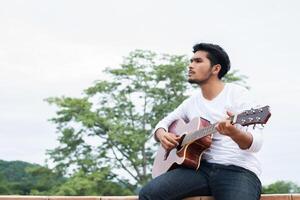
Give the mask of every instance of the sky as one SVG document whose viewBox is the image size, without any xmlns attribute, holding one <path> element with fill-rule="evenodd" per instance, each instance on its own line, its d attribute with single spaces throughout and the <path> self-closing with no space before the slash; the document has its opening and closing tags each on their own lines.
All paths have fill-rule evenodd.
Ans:
<svg viewBox="0 0 300 200">
<path fill-rule="evenodd" d="M 300 18 L 300 2 L 296 0 L 252 0 L 247 1 L 229 0 L 225 1 L 181 0 L 126 0 L 95 1 L 89 0 L 1 0 L 0 5 L 0 146 L 0 160 L 20 160 L 41 164 L 45 163 L 47 149 L 52 149 L 57 145 L 55 125 L 47 120 L 55 116 L 55 108 L 44 101 L 46 97 L 63 96 L 80 97 L 84 89 L 90 86 L 97 80 L 105 79 L 103 71 L 106 67 L 117 67 L 128 53 L 136 49 L 146 49 L 161 53 L 184 55 L 190 55 L 194 44 L 200 42 L 209 42 L 218 44 L 226 50 L 230 57 L 233 69 L 239 70 L 240 74 L 248 76 L 247 82 L 255 96 L 263 105 L 271 105 L 272 116 L 264 129 L 264 145 L 259 154 L 263 171 L 261 178 L 263 184 L 269 184 L 278 180 L 290 180 L 300 185 L 300 162 L 299 158 L 300 146 L 299 122 L 300 80 L 298 76 L 300 70 L 298 61 L 300 54 L 299 24 Z"/>
</svg>

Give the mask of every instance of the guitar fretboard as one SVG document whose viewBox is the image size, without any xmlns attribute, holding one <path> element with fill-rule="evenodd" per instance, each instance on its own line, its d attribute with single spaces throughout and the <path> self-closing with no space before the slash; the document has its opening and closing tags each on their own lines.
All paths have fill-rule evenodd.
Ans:
<svg viewBox="0 0 300 200">
<path fill-rule="evenodd" d="M 216 123 L 215 123 L 211 125 L 196 131 L 188 134 L 187 133 L 183 140 L 181 146 L 183 146 L 199 139 L 206 136 L 217 132 L 217 129 L 216 131 L 215 126 L 218 124 Z"/>
</svg>

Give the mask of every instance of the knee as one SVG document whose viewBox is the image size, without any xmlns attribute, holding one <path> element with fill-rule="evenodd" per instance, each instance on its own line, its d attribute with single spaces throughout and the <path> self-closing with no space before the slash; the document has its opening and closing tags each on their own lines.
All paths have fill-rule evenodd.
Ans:
<svg viewBox="0 0 300 200">
<path fill-rule="evenodd" d="M 157 187 L 157 185 L 152 182 L 154 181 L 151 181 L 147 184 L 140 190 L 139 195 L 139 200 L 157 200 L 161 199 L 160 193 L 161 195 L 160 188 L 161 187 Z"/>
<path fill-rule="evenodd" d="M 139 200 L 150 200 L 151 198 L 151 190 L 149 186 L 149 184 L 145 186 L 140 190 L 139 195 Z"/>
</svg>

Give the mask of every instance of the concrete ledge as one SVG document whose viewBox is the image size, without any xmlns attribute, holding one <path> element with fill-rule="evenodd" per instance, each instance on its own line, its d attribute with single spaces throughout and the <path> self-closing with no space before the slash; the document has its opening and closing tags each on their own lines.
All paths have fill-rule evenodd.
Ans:
<svg viewBox="0 0 300 200">
<path fill-rule="evenodd" d="M 8 195 L 0 195 L 0 200 L 74 200 L 124 200 L 138 200 L 138 196 L 28 196 Z M 261 200 L 300 200 L 300 194 L 277 194 L 267 195 L 265 194 L 261 196 Z M 215 200 L 211 197 L 204 196 L 200 197 L 192 197 L 186 198 L 183 200 Z"/>
<path fill-rule="evenodd" d="M 263 194 L 262 196 L 261 194 L 261 199 L 259 200 L 300 200 L 300 194 L 270 194 L 266 195 L 268 194 Z M 215 200 L 211 197 L 209 197 L 205 196 L 207 197 L 201 196 L 203 197 L 193 197 L 183 199 L 185 200 Z"/>
</svg>

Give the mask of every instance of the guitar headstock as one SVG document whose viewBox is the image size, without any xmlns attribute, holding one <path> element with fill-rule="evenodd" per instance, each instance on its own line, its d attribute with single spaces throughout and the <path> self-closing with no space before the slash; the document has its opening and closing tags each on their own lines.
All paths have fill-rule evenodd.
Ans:
<svg viewBox="0 0 300 200">
<path fill-rule="evenodd" d="M 235 125 L 235 123 L 245 126 L 256 124 L 266 124 L 271 115 L 269 106 L 265 106 L 263 107 L 254 109 L 246 110 L 235 117 L 233 122 Z"/>
</svg>

